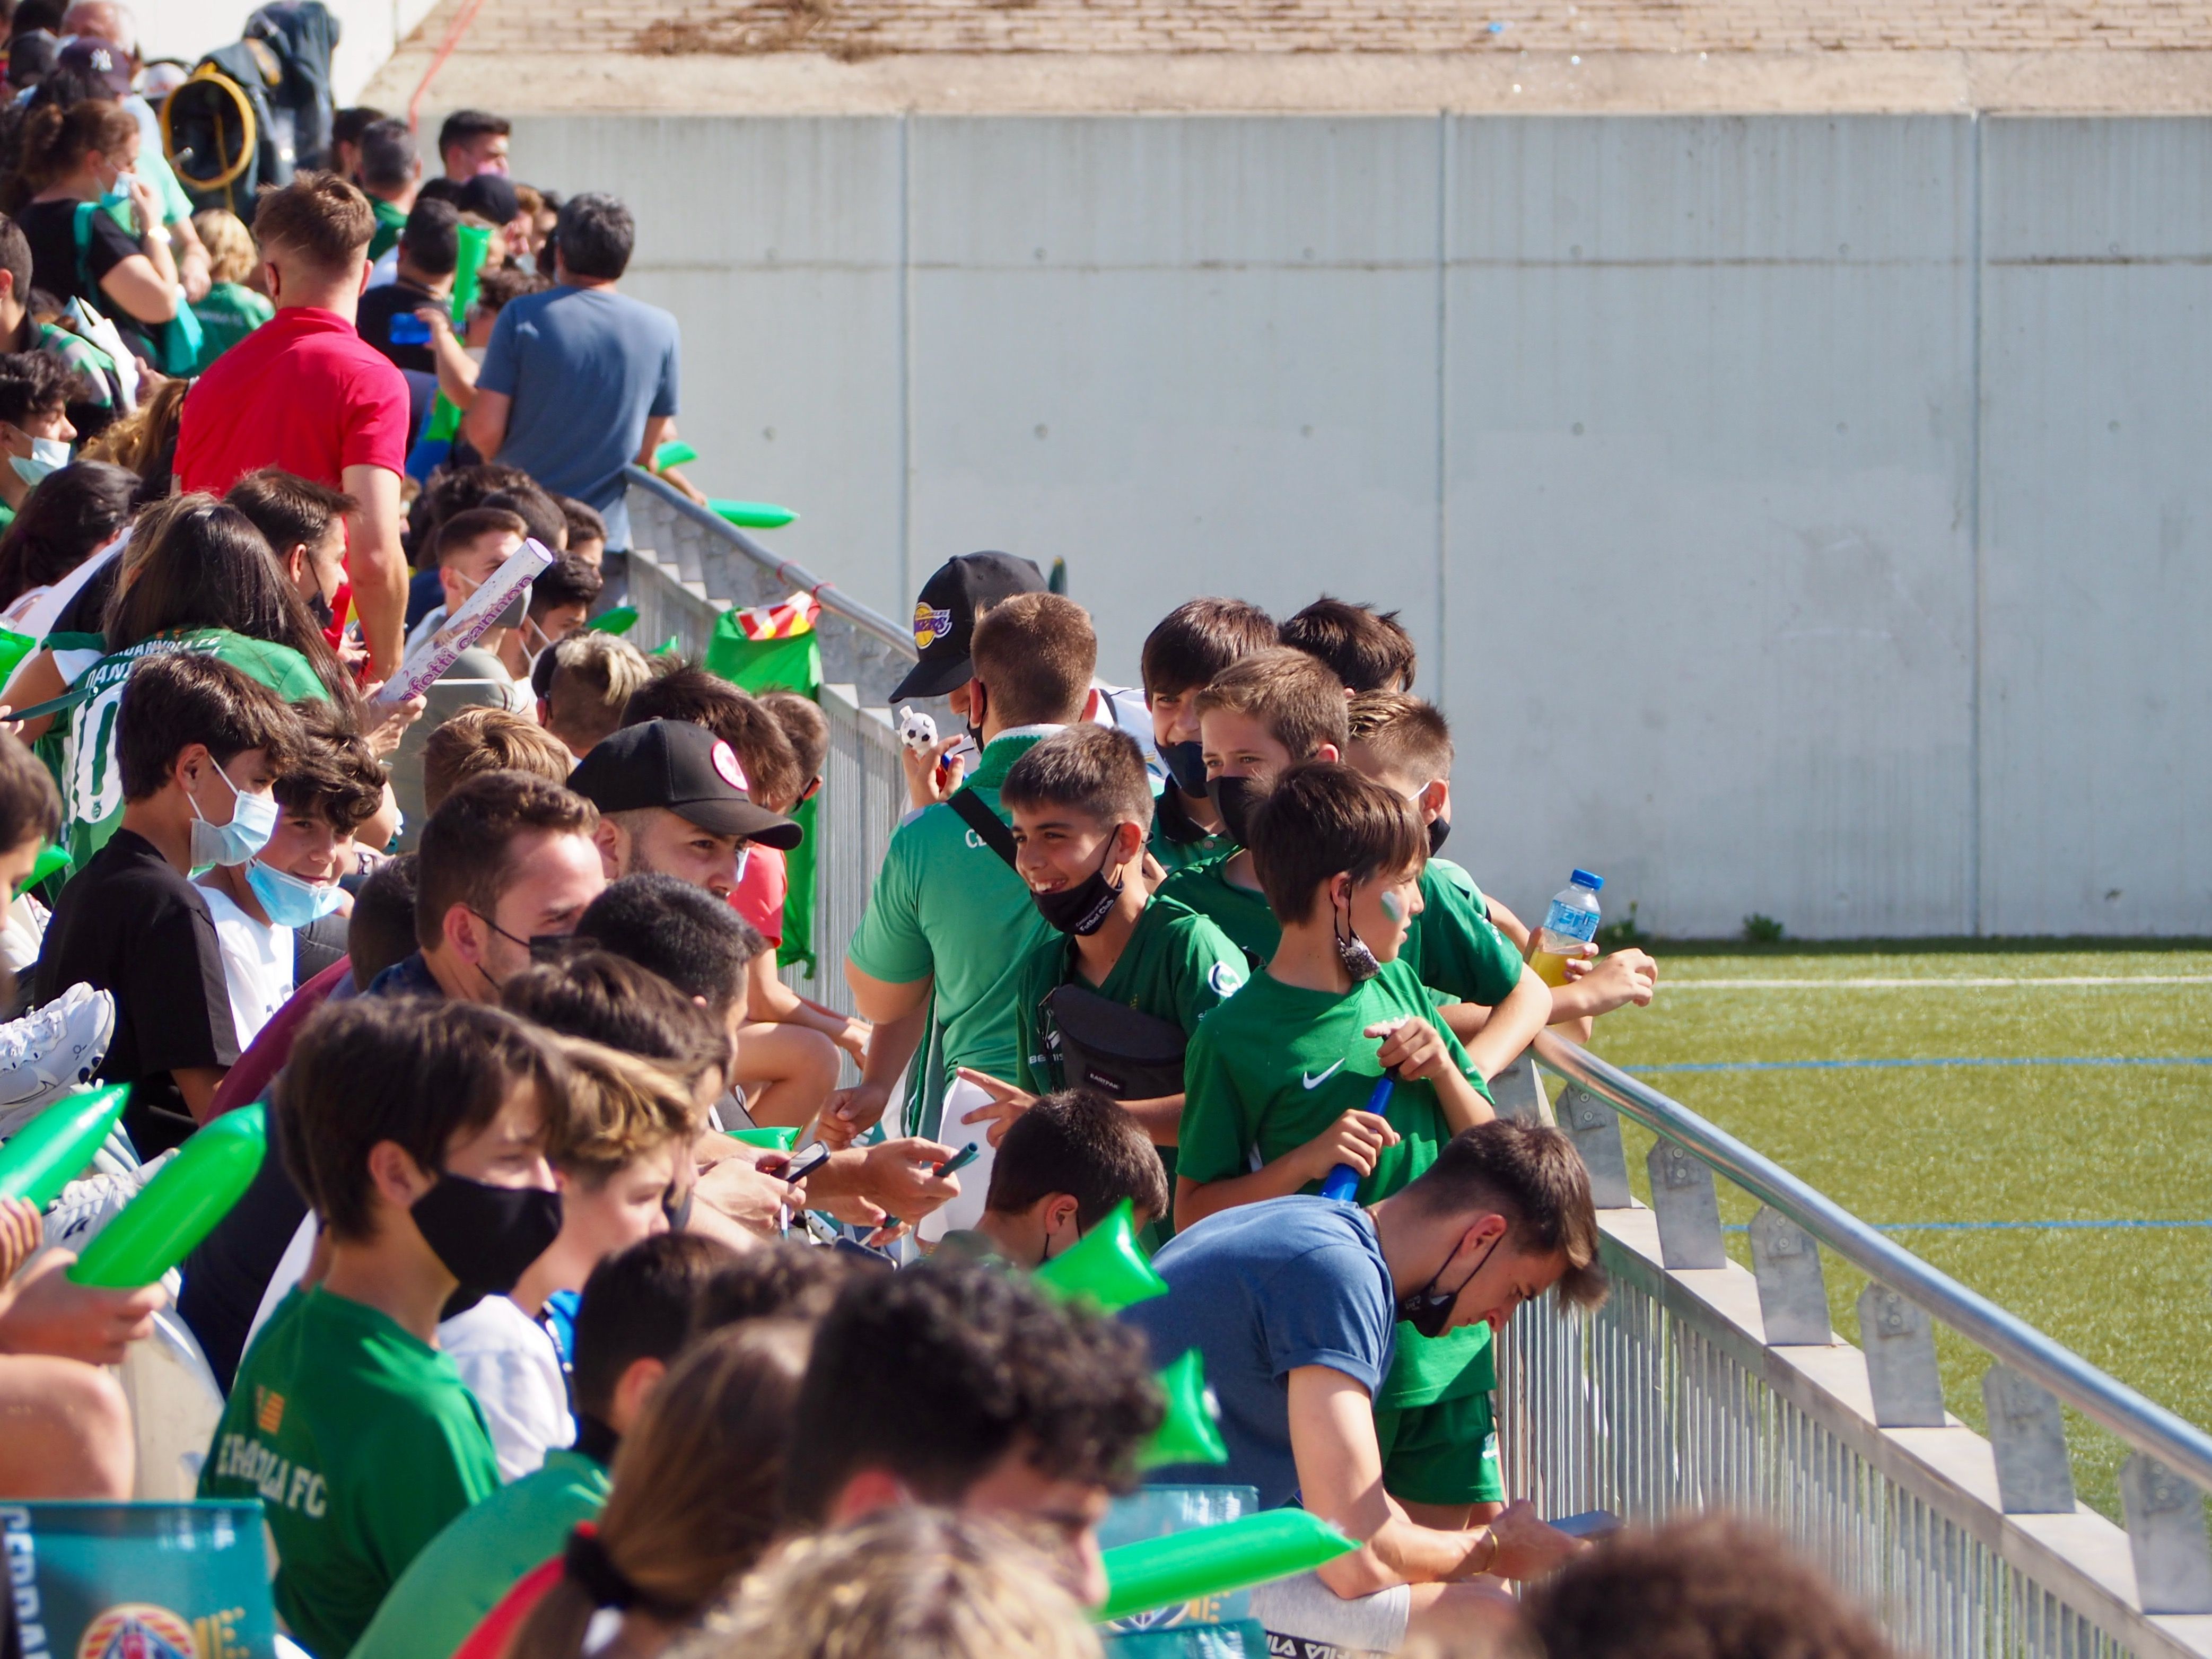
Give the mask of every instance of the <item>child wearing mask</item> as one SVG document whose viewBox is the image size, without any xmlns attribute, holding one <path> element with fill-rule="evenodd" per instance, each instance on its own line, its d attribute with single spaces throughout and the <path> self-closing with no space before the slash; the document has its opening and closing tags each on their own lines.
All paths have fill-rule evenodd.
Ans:
<svg viewBox="0 0 2212 1659">
<path fill-rule="evenodd" d="M 287 1629 L 313 1654 L 344 1654 L 352 1648 L 397 1577 L 448 1522 L 499 1487 L 499 1469 L 482 1409 L 436 1342 L 440 1318 L 453 1301 L 505 1294 L 561 1233 L 563 1208 L 544 1148 L 562 1134 L 571 1081 L 550 1042 L 503 1011 L 450 999 L 362 998 L 324 1007 L 304 1027 L 275 1091 L 273 1118 L 286 1167 L 325 1224 L 329 1267 L 319 1284 L 289 1296 L 246 1353 L 199 1479 L 201 1498 L 260 1498 L 277 1560 L 273 1594 Z"/>
<path fill-rule="evenodd" d="M 1157 624 L 1145 641 L 1140 659 L 1145 693 L 1158 754 L 1170 776 L 1158 796 L 1149 846 L 1153 855 L 1170 873 L 1231 854 L 1237 850 L 1208 793 L 1208 780 L 1195 703 L 1199 695 L 1218 674 L 1243 656 L 1276 646 L 1277 625 L 1261 608 L 1234 598 L 1203 597 L 1185 602 Z"/>
<path fill-rule="evenodd" d="M 994 1146 L 1038 1095 L 1073 1085 L 1095 1088 L 1119 1102 L 1167 1158 L 1176 1145 L 1182 1108 L 1182 1049 L 1204 1018 L 1245 982 L 1243 953 L 1212 922 L 1173 899 L 1152 893 L 1145 874 L 1146 842 L 1153 803 L 1142 757 L 1133 740 L 1115 729 L 1082 724 L 1067 727 L 1036 743 L 1008 772 L 1000 798 L 1011 812 L 1016 867 L 1054 934 L 1024 957 L 1013 980 L 1020 1046 L 1012 1083 L 967 1067 L 960 1073 L 993 1095 L 995 1105 L 967 1114 L 969 1124 L 987 1121 Z"/>
<path fill-rule="evenodd" d="M 1434 1021 L 1431 997 L 1402 954 L 1408 931 L 1421 912 L 1420 880 L 1428 846 L 1419 817 L 1403 796 L 1336 763 L 1295 765 L 1275 778 L 1246 826 L 1253 860 L 1281 933 L 1265 969 L 1200 1029 L 1189 1047 L 1176 1198 L 1176 1220 L 1185 1230 L 1230 1207 L 1316 1190 L 1340 1169 L 1357 1180 L 1347 1198 L 1364 1206 L 1388 1198 L 1424 1173 L 1454 1135 L 1495 1118 L 1483 1074 L 1450 1030 Z M 1376 1402 L 1386 1487 L 1423 1525 L 1464 1528 L 1476 1506 L 1498 1504 L 1504 1496 L 1488 1401 L 1496 1382 L 1487 1326 L 1474 1324 L 1432 1340 L 1401 1323 L 1393 1364 Z"/>
<path fill-rule="evenodd" d="M 198 878 L 219 941 L 239 1049 L 241 1054 L 306 976 L 298 974 L 299 932 L 313 930 L 349 906 L 337 880 L 353 868 L 352 838 L 356 830 L 375 815 L 383 800 L 383 770 L 362 740 L 331 720 L 327 708 L 312 714 L 302 756 L 273 785 L 277 816 L 266 845 L 241 865 L 217 865 Z M 331 929 L 342 954 L 345 930 L 341 918 Z"/>
</svg>

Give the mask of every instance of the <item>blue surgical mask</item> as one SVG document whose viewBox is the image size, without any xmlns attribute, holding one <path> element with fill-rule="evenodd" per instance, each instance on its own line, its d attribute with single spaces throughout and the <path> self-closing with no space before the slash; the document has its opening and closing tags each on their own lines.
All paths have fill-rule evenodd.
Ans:
<svg viewBox="0 0 2212 1659">
<path fill-rule="evenodd" d="M 193 813 L 189 857 L 194 871 L 215 866 L 234 866 L 247 862 L 265 848 L 277 820 L 278 806 L 272 796 L 244 794 L 218 766 L 213 770 L 234 795 L 233 818 L 225 824 L 210 823 L 202 814 L 196 799 L 186 796 Z"/>
<path fill-rule="evenodd" d="M 26 484 L 35 486 L 49 473 L 70 464 L 71 450 L 66 442 L 52 438 L 32 437 L 32 455 L 27 458 L 9 455 L 9 464 L 15 473 Z"/>
<path fill-rule="evenodd" d="M 248 860 L 245 870 L 249 886 L 274 925 L 291 928 L 305 927 L 336 909 L 341 901 L 341 890 L 335 882 L 319 884 L 275 869 L 257 858 Z"/>
<path fill-rule="evenodd" d="M 113 186 L 102 195 L 101 204 L 103 208 L 124 204 L 131 200 L 131 188 L 136 181 L 133 174 L 128 171 L 119 172 Z"/>
</svg>

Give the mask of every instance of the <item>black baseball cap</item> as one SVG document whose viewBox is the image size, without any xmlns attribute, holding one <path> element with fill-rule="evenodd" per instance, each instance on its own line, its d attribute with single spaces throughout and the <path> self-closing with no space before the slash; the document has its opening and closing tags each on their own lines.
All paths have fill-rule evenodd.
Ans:
<svg viewBox="0 0 2212 1659">
<path fill-rule="evenodd" d="M 891 694 L 891 700 L 944 696 L 971 678 L 970 643 L 976 617 L 994 605 L 1018 594 L 1046 592 L 1046 580 L 1035 562 L 1000 552 L 984 551 L 951 558 L 924 585 L 913 616 L 913 633 L 920 659 Z"/>
<path fill-rule="evenodd" d="M 571 774 L 567 786 L 605 812 L 659 808 L 671 811 L 698 827 L 787 851 L 797 847 L 804 833 L 799 823 L 755 805 L 748 796 L 749 781 L 732 749 L 707 727 L 686 720 L 656 720 L 623 728 L 595 744 Z"/>
<path fill-rule="evenodd" d="M 512 222 L 520 212 L 520 198 L 514 184 L 505 175 L 487 173 L 476 175 L 462 185 L 457 206 L 463 211 L 475 213 L 501 227 Z"/>
</svg>

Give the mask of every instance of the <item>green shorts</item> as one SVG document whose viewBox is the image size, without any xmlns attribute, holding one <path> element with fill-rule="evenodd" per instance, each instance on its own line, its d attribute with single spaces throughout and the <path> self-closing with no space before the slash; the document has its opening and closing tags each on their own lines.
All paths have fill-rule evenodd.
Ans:
<svg viewBox="0 0 2212 1659">
<path fill-rule="evenodd" d="M 1489 1393 L 1475 1392 L 1427 1404 L 1376 1411 L 1376 1418 L 1386 1491 L 1400 1501 L 1449 1506 L 1504 1502 L 1504 1497 L 1498 1444 Z"/>
</svg>

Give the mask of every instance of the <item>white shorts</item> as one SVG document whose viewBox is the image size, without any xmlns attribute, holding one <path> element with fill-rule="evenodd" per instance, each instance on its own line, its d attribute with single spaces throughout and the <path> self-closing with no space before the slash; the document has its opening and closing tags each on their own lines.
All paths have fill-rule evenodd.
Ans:
<svg viewBox="0 0 2212 1659">
<path fill-rule="evenodd" d="M 1403 1644 L 1410 1617 L 1411 1586 L 1402 1584 L 1364 1597 L 1343 1598 L 1327 1587 L 1316 1572 L 1309 1571 L 1256 1587 L 1251 1593 L 1251 1615 L 1272 1635 L 1296 1638 L 1304 1650 L 1300 1659 L 1324 1659 L 1327 1649 L 1363 1654 L 1392 1654 Z"/>
</svg>

